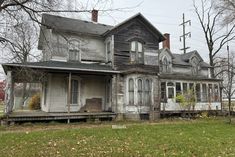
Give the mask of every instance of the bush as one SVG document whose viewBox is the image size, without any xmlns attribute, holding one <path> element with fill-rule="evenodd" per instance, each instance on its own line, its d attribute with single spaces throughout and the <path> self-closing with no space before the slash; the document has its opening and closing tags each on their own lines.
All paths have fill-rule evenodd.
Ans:
<svg viewBox="0 0 235 157">
<path fill-rule="evenodd" d="M 30 101 L 29 102 L 29 109 L 32 110 L 37 110 L 41 109 L 40 102 L 40 94 L 39 93 L 34 95 L 33 95 Z"/>
</svg>

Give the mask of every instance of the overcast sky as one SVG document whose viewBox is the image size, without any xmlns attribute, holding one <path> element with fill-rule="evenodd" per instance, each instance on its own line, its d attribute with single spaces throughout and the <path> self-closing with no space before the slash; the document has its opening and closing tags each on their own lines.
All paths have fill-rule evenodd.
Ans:
<svg viewBox="0 0 235 157">
<path fill-rule="evenodd" d="M 117 24 L 121 22 L 139 12 L 145 16 L 157 29 L 163 33 L 170 33 L 171 37 L 171 49 L 173 53 L 183 53 L 179 50 L 183 45 L 178 36 L 182 35 L 182 26 L 179 26 L 180 23 L 182 23 L 182 14 L 185 13 L 186 20 L 191 20 L 192 24 L 191 26 L 187 25 L 186 32 L 191 31 L 192 36 L 186 40 L 186 46 L 192 47 L 187 51 L 197 50 L 201 55 L 205 61 L 208 61 L 208 53 L 207 47 L 205 43 L 204 35 L 199 24 L 195 13 L 193 9 L 193 1 L 191 0 L 133 0 L 113 0 L 112 8 L 119 8 L 136 6 L 137 4 L 141 4 L 137 7 L 132 9 L 127 12 L 120 12 L 100 13 L 99 16 L 99 23 L 103 23 L 113 25 Z M 226 52 L 226 48 L 221 49 Z M 91 18 L 87 16 L 86 18 Z M 231 48 L 232 43 L 230 43 Z"/>
</svg>

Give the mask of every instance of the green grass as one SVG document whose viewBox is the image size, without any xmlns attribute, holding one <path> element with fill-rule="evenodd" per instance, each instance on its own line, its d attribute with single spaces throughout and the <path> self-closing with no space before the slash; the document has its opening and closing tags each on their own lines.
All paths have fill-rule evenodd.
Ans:
<svg viewBox="0 0 235 157">
<path fill-rule="evenodd" d="M 205 120 L 183 121 L 164 121 L 157 123 L 140 123 L 126 124 L 127 129 L 111 129 L 111 123 L 93 125 L 89 124 L 65 125 L 53 124 L 47 127 L 44 125 L 33 126 L 29 125 L 23 126 L 15 126 L 7 128 L 0 128 L 0 156 L 3 157 L 16 156 L 23 157 L 34 157 L 43 156 L 47 157 L 54 156 L 62 157 L 66 156 L 112 156 L 116 157 L 123 156 L 129 157 L 130 156 L 179 156 L 181 157 L 196 156 L 200 157 L 205 156 L 219 157 L 230 156 L 235 156 L 235 125 L 228 125 L 224 120 L 218 119 L 220 120 Z M 122 125 L 126 123 L 120 123 Z"/>
</svg>

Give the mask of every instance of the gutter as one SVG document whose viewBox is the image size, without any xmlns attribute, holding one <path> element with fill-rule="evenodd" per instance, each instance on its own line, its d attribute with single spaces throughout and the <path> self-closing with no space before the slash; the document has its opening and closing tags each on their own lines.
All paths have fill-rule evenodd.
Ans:
<svg viewBox="0 0 235 157">
<path fill-rule="evenodd" d="M 32 68 L 47 69 L 62 70 L 67 70 L 80 71 L 84 71 L 97 72 L 112 73 L 121 73 L 120 71 L 108 70 L 99 70 L 89 69 L 75 68 L 71 68 L 55 67 L 51 67 L 41 66 L 27 65 L 7 64 L 2 64 L 2 65 L 4 69 L 5 72 L 5 70 L 4 66 L 8 66 L 19 67 L 25 67 Z"/>
</svg>

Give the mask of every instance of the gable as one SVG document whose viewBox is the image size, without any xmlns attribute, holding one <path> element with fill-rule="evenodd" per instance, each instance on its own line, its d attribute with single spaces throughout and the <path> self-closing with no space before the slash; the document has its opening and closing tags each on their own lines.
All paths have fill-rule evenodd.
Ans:
<svg viewBox="0 0 235 157">
<path fill-rule="evenodd" d="M 135 32 L 131 32 L 134 33 L 136 36 L 145 35 L 143 34 L 147 32 L 147 34 L 152 36 L 159 42 L 160 42 L 166 39 L 165 38 L 162 33 L 155 28 L 143 15 L 139 13 L 123 22 L 119 24 L 114 27 L 109 31 L 105 33 L 104 34 L 104 35 L 115 34 L 125 31 L 125 32 L 132 31 L 130 30 L 135 29 Z"/>
</svg>

